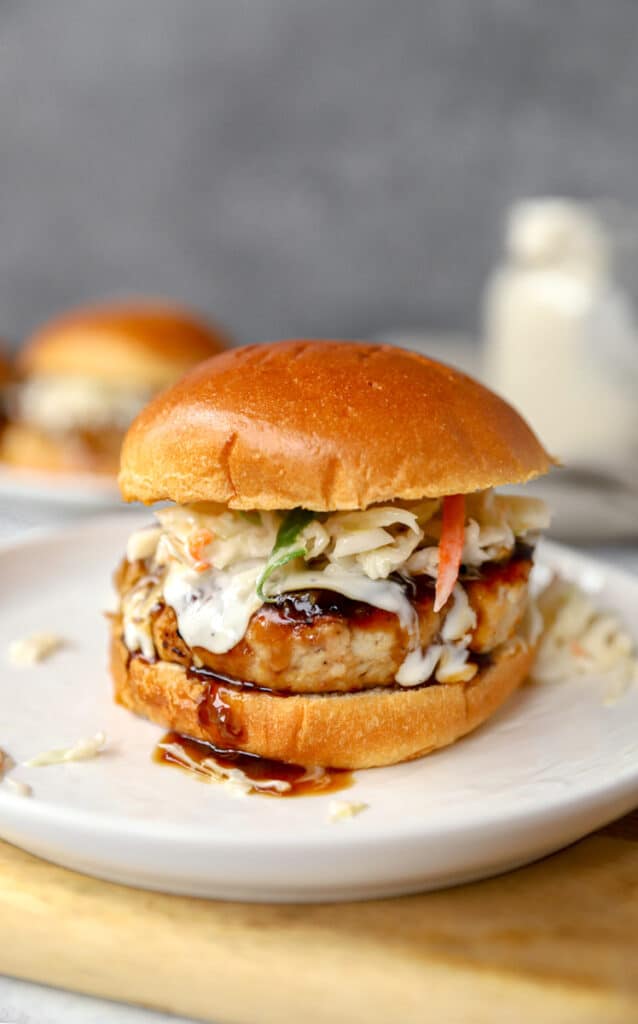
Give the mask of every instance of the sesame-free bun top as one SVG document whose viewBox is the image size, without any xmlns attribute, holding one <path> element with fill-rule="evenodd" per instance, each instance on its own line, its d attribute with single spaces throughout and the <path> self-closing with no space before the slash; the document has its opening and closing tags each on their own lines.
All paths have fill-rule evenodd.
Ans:
<svg viewBox="0 0 638 1024">
<path fill-rule="evenodd" d="M 28 340 L 18 357 L 18 369 L 22 375 L 80 376 L 155 390 L 169 385 L 196 363 L 206 359 L 227 346 L 228 340 L 222 331 L 184 308 L 161 300 L 147 299 L 132 299 L 125 301 L 113 301 L 74 309 L 44 324 Z"/>
<path fill-rule="evenodd" d="M 284 509 L 300 506 L 317 511 L 359 509 L 378 502 L 471 492 L 492 486 L 526 481 L 549 470 L 552 461 L 522 417 L 503 400 L 465 374 L 421 355 L 388 346 L 351 342 L 298 340 L 241 348 L 218 355 L 192 370 L 177 384 L 150 402 L 133 423 L 123 445 L 119 482 L 124 499 L 148 503 L 168 499 L 178 502 L 216 501 L 238 509 Z"/>
<path fill-rule="evenodd" d="M 0 386 L 2 386 L 9 382 L 12 376 L 12 369 L 8 358 L 2 348 L 0 346 Z"/>
</svg>

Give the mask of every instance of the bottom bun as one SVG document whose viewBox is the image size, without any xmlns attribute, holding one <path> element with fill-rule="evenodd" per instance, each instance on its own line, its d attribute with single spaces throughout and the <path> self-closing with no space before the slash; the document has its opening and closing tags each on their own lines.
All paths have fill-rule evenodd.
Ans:
<svg viewBox="0 0 638 1024">
<path fill-rule="evenodd" d="M 8 423 L 0 435 L 0 460 L 12 466 L 59 473 L 89 472 L 116 476 L 119 468 L 119 451 L 123 434 L 119 431 L 104 431 L 91 447 L 72 435 L 61 436 L 49 435 L 30 425 L 21 423 Z"/>
<path fill-rule="evenodd" d="M 535 647 L 520 641 L 498 651 L 493 663 L 480 671 L 469 684 L 441 684 L 409 689 L 382 688 L 343 694 L 280 696 L 261 690 L 203 680 L 177 664 L 159 661 L 151 664 L 139 656 L 131 656 L 121 638 L 121 623 L 114 619 L 110 661 L 118 703 L 164 727 L 223 748 L 231 748 L 298 765 L 354 769 L 386 765 L 417 758 L 449 744 L 482 724 L 526 678 L 534 659 Z"/>
</svg>

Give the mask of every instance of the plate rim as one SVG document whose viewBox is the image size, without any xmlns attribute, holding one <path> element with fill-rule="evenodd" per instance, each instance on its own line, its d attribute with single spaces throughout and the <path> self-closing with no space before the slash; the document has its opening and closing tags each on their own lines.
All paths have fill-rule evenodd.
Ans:
<svg viewBox="0 0 638 1024">
<path fill-rule="evenodd" d="M 19 501 L 29 500 L 41 504 L 71 507 L 112 507 L 122 501 L 115 476 L 86 472 L 52 472 L 24 467 L 13 466 L 0 460 L 0 496 Z"/>
</svg>

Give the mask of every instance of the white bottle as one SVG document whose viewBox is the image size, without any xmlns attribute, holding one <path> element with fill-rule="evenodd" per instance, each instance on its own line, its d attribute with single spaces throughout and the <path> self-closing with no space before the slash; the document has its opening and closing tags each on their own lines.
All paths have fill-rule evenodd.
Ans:
<svg viewBox="0 0 638 1024">
<path fill-rule="evenodd" d="M 608 473 L 626 481 L 638 480 L 638 339 L 631 304 L 611 279 L 610 244 L 602 225 L 589 206 L 561 199 L 535 199 L 516 204 L 507 220 L 506 261 L 492 276 L 485 295 L 485 376 L 488 383 L 516 406 L 525 415 L 550 451 L 572 468 Z"/>
</svg>

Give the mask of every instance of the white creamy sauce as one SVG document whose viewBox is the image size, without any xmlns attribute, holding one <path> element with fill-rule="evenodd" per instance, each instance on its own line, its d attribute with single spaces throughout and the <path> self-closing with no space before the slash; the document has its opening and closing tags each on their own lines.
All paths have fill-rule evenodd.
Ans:
<svg viewBox="0 0 638 1024">
<path fill-rule="evenodd" d="M 200 647 L 218 655 L 229 651 L 245 636 L 251 617 L 263 604 L 256 591 L 257 582 L 265 564 L 264 559 L 252 559 L 227 570 L 211 569 L 201 572 L 171 558 L 162 584 L 151 578 L 144 579 L 124 597 L 122 607 L 124 622 L 124 643 L 130 651 L 139 651 L 150 661 L 155 655 L 151 618 L 152 610 L 161 598 L 174 610 L 181 636 L 191 648 Z M 291 572 L 269 586 L 270 595 L 315 588 L 333 591 L 396 615 L 409 637 L 410 649 L 396 675 L 397 684 L 406 687 L 417 686 L 433 676 L 441 683 L 470 679 L 477 669 L 467 663 L 469 632 L 476 624 L 476 616 L 461 585 L 457 583 L 453 592 L 453 603 L 442 628 L 442 643 L 429 645 L 424 651 L 420 646 L 418 614 L 402 586 L 394 580 L 369 578 L 362 574 L 340 570 L 337 566 L 331 565 L 326 570 Z M 129 558 L 147 554 L 147 544 L 152 543 L 154 530 L 133 535 L 129 547 Z"/>
<path fill-rule="evenodd" d="M 55 376 L 33 377 L 20 387 L 17 398 L 19 415 L 25 421 L 50 432 L 63 432 L 79 428 L 96 429 L 111 427 L 125 429 L 151 396 L 149 392 L 126 389 L 88 378 Z"/>
<path fill-rule="evenodd" d="M 323 571 L 303 571 L 286 574 L 283 585 L 270 587 L 270 594 L 283 593 L 314 588 L 334 591 L 353 600 L 360 601 L 397 615 L 402 627 L 413 633 L 419 627 L 416 612 L 400 583 L 386 579 L 371 579 L 362 574 L 340 571 L 332 566 Z"/>
<path fill-rule="evenodd" d="M 362 575 L 334 570 L 321 572 L 304 571 L 289 574 L 274 592 L 281 593 L 314 588 L 332 590 L 354 600 L 361 601 L 396 615 L 409 636 L 411 649 L 398 671 L 395 681 L 406 687 L 416 686 L 440 671 L 442 681 L 455 681 L 459 674 L 464 678 L 468 677 L 467 650 L 462 638 L 477 622 L 461 585 L 455 587 L 453 607 L 448 615 L 453 619 L 443 638 L 446 642 L 440 645 L 430 645 L 424 652 L 419 643 L 419 624 L 417 612 L 399 583 L 388 580 L 372 580 Z M 242 640 L 252 616 L 263 605 L 256 592 L 256 585 L 264 563 L 260 560 L 241 565 L 232 571 L 209 570 L 202 573 L 172 561 L 163 586 L 164 601 L 175 611 L 180 633 L 189 647 L 201 647 L 216 654 L 225 653 Z"/>
<path fill-rule="evenodd" d="M 124 643 L 129 651 L 140 651 L 147 660 L 152 661 L 155 656 L 155 646 L 152 633 L 152 623 L 151 614 L 153 609 L 161 599 L 162 593 L 161 586 L 155 579 L 147 577 L 143 579 L 130 591 L 125 595 L 122 601 L 122 611 L 124 627 Z"/>
<path fill-rule="evenodd" d="M 241 641 L 247 629 L 250 619 L 263 603 L 256 593 L 256 584 L 264 564 L 261 560 L 241 564 L 232 570 L 225 571 L 213 569 L 200 573 L 175 561 L 170 564 L 163 588 L 164 600 L 175 611 L 181 636 L 190 647 L 201 647 L 215 654 L 225 653 Z"/>
<path fill-rule="evenodd" d="M 128 561 L 150 560 L 151 572 L 121 598 L 125 643 L 130 651 L 139 651 L 150 660 L 156 655 L 152 632 L 152 611 L 161 601 L 174 610 L 181 636 L 191 648 L 202 648 L 218 655 L 228 652 L 243 639 L 251 619 L 263 603 L 256 590 L 276 540 L 278 519 L 275 513 L 260 512 L 256 520 L 221 507 L 175 506 L 158 513 L 162 526 L 133 533 L 127 548 Z M 462 585 L 458 581 L 437 641 L 422 649 L 418 613 L 404 586 L 389 574 L 397 568 L 414 576 L 425 571 L 432 579 L 437 575 L 439 523 L 429 518 L 427 527 L 431 532 L 422 549 L 413 549 L 424 537 L 413 512 L 390 507 L 357 513 L 336 513 L 324 522 L 313 521 L 299 534 L 306 552 L 272 573 L 263 585 L 268 598 L 299 591 L 317 589 L 331 591 L 396 615 L 408 638 L 408 652 L 396 675 L 397 684 L 411 688 L 433 677 L 443 684 L 470 680 L 478 670 L 469 660 L 471 635 L 478 621 Z M 508 553 L 518 537 L 541 527 L 548 517 L 544 504 L 534 500 L 485 493 L 469 497 L 464 561 L 472 566 Z M 411 529 L 389 534 L 388 527 L 407 521 Z M 322 568 L 313 568 L 313 559 L 322 554 Z"/>
<path fill-rule="evenodd" d="M 440 645 L 431 645 L 424 650 L 420 647 L 416 647 L 408 653 L 396 675 L 396 682 L 403 687 L 409 687 L 416 686 L 430 678 L 435 670 L 441 650 Z"/>
<path fill-rule="evenodd" d="M 424 650 L 418 645 L 408 654 L 398 671 L 396 681 L 401 685 L 407 687 L 418 685 L 434 675 L 438 682 L 451 682 L 470 679 L 476 671 L 473 666 L 467 665 L 468 653 L 469 633 L 476 625 L 476 615 L 469 603 L 466 592 L 458 582 L 453 589 L 453 603 L 445 619 L 441 633 L 443 644 L 432 644 Z"/>
<path fill-rule="evenodd" d="M 444 683 L 467 682 L 477 673 L 477 665 L 468 662 L 469 653 L 467 647 L 469 638 L 454 643 L 432 644 L 424 650 L 418 646 L 409 653 L 397 672 L 396 681 L 400 685 L 407 688 L 419 685 L 434 676 L 437 682 Z"/>
<path fill-rule="evenodd" d="M 470 604 L 466 593 L 461 584 L 457 583 L 453 590 L 453 603 L 445 619 L 441 633 L 442 639 L 446 642 L 461 641 L 477 624 L 476 614 Z"/>
<path fill-rule="evenodd" d="M 300 572 L 287 575 L 285 581 L 285 590 L 289 591 L 315 588 L 332 590 L 354 600 L 360 601 L 397 615 L 402 627 L 409 633 L 411 649 L 397 672 L 396 682 L 407 687 L 418 685 L 431 677 L 439 657 L 431 655 L 433 645 L 423 651 L 419 642 L 419 622 L 416 610 L 400 584 L 386 579 L 373 580 L 363 575 L 336 571 L 330 565 L 327 570 L 320 572 Z"/>
<path fill-rule="evenodd" d="M 468 662 L 469 654 L 467 648 L 468 640 L 455 643 L 442 644 L 437 668 L 434 674 L 437 681 L 443 683 L 466 682 L 473 678 L 478 670 L 477 665 Z"/>
</svg>

